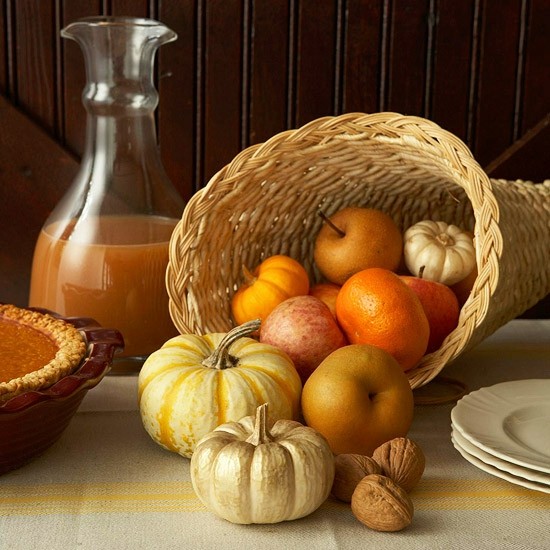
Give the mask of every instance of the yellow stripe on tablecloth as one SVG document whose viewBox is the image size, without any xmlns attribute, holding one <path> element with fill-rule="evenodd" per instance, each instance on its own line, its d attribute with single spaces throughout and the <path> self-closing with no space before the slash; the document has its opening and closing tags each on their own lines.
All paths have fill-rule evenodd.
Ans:
<svg viewBox="0 0 550 550">
<path fill-rule="evenodd" d="M 23 485 L 0 485 L 0 515 L 84 514 L 89 513 L 141 513 L 206 512 L 205 508 L 195 495 L 190 482 L 124 482 L 44 484 L 31 486 Z M 454 479 L 432 478 L 422 480 L 411 494 L 415 510 L 531 510 L 550 509 L 550 495 L 518 486 L 498 479 Z M 322 507 L 347 506 L 340 502 L 329 499 Z"/>
<path fill-rule="evenodd" d="M 23 515 L 36 515 L 61 513 L 66 514 L 129 512 L 186 512 L 205 511 L 205 508 L 195 495 L 190 482 L 119 482 L 115 483 L 79 483 L 47 484 L 31 486 L 10 486 L 0 487 L 0 515 L 16 514 Z"/>
<path fill-rule="evenodd" d="M 522 487 L 500 479 L 449 479 L 434 478 L 430 479 L 423 479 L 411 494 L 415 509 L 422 510 L 487 510 L 510 509 L 550 509 L 550 494 Z"/>
</svg>

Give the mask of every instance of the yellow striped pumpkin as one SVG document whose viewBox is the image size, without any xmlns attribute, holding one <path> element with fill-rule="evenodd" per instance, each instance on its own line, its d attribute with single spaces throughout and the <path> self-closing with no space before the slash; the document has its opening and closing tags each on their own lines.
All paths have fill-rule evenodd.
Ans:
<svg viewBox="0 0 550 550">
<path fill-rule="evenodd" d="M 171 339 L 147 358 L 140 372 L 138 382 L 139 409 L 144 427 L 153 440 L 165 448 L 190 458 L 198 442 L 202 437 L 224 423 L 236 421 L 253 414 L 258 406 L 267 402 L 273 419 L 298 419 L 302 383 L 291 359 L 281 350 L 273 346 L 261 343 L 248 336 L 259 328 L 261 321 L 255 320 L 239 326 L 226 333 L 212 333 L 201 336 L 193 334 L 181 335 Z"/>
</svg>

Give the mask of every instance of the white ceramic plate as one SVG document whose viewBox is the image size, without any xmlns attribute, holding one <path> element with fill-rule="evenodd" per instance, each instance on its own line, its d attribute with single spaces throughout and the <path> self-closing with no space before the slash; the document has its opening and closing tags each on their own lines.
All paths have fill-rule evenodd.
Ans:
<svg viewBox="0 0 550 550">
<path fill-rule="evenodd" d="M 451 412 L 452 423 L 462 436 L 479 448 L 492 455 L 512 463 L 531 469 L 550 474 L 550 379 L 537 379 L 535 380 L 521 380 L 502 383 L 472 392 L 461 399 Z"/>
<path fill-rule="evenodd" d="M 453 428 L 452 433 L 452 437 L 457 444 L 465 451 L 474 457 L 489 465 L 516 476 L 545 485 L 550 486 L 550 475 L 523 467 L 501 459 L 490 454 L 477 447 L 461 435 L 459 431 Z"/>
<path fill-rule="evenodd" d="M 550 494 L 550 486 L 528 480 L 523 478 L 498 469 L 480 460 L 463 449 L 452 436 L 451 439 L 454 446 L 464 459 L 480 469 L 496 477 L 500 478 L 517 485 L 530 489 L 539 491 Z"/>
</svg>

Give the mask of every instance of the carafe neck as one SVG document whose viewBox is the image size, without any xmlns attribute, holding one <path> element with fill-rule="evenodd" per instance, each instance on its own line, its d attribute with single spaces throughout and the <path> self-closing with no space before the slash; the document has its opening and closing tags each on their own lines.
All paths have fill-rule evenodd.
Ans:
<svg viewBox="0 0 550 550">
<path fill-rule="evenodd" d="M 83 103 L 89 114 L 100 116 L 142 116 L 153 113 L 158 103 L 158 95 L 153 82 L 155 52 L 160 46 L 177 38 L 176 34 L 162 23 L 149 19 L 109 17 L 91 17 L 82 19 L 70 24 L 61 31 L 62 36 L 76 41 L 84 53 L 87 81 L 83 94 Z"/>
</svg>

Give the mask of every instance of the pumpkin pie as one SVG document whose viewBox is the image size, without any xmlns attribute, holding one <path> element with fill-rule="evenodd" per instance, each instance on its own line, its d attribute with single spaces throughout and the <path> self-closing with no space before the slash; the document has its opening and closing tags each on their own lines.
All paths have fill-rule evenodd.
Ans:
<svg viewBox="0 0 550 550">
<path fill-rule="evenodd" d="M 16 307 L 12 305 L 0 304 L 0 404 L 17 395 L 32 390 L 44 390 L 72 371 L 79 365 L 86 352 L 86 344 L 81 334 L 73 325 L 50 315 Z"/>
</svg>

